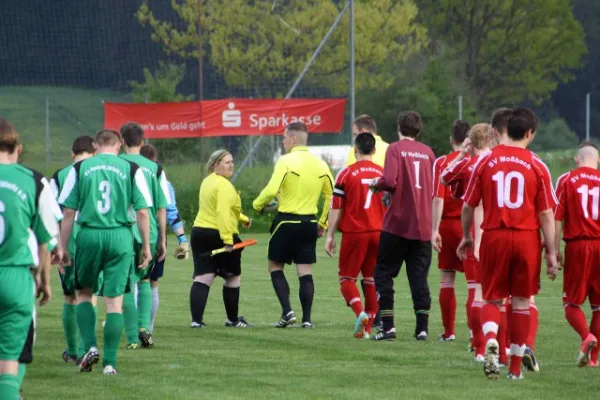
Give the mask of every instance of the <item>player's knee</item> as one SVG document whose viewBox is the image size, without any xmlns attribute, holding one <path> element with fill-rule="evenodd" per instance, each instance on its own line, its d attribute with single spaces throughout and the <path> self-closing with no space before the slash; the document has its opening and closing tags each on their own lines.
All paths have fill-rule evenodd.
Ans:
<svg viewBox="0 0 600 400">
<path fill-rule="evenodd" d="M 298 277 L 301 277 L 307 275 L 312 275 L 312 269 L 311 265 L 307 264 L 298 264 L 297 267 L 297 271 Z"/>
<path fill-rule="evenodd" d="M 236 288 L 240 287 L 241 281 L 241 276 L 237 275 L 239 276 L 234 276 L 226 278 L 225 281 L 224 286 L 231 288 Z"/>
<path fill-rule="evenodd" d="M 270 273 L 281 270 L 282 271 L 284 265 L 281 263 L 277 263 L 273 261 L 269 260 L 269 264 L 268 267 L 269 273 Z"/>
<path fill-rule="evenodd" d="M 456 274 L 455 271 L 448 271 L 442 270 L 441 273 L 441 283 L 454 284 L 455 282 L 455 278 Z"/>
<path fill-rule="evenodd" d="M 151 288 L 158 288 L 159 286 L 159 281 L 157 280 L 151 280 L 150 285 L 151 283 Z"/>
<path fill-rule="evenodd" d="M 64 299 L 65 304 L 72 305 L 76 305 L 77 303 L 76 296 L 72 295 L 66 295 L 65 294 Z"/>
<path fill-rule="evenodd" d="M 19 364 L 17 360 L 0 360 L 0 374 L 17 375 L 18 373 Z"/>
<path fill-rule="evenodd" d="M 512 300 L 512 307 L 514 310 L 529 309 L 530 304 L 530 300 L 529 297 L 525 298 L 519 297 L 514 297 L 513 295 Z"/>
<path fill-rule="evenodd" d="M 199 275 L 194 277 L 194 282 L 199 282 L 204 284 L 208 286 L 211 286 L 214 280 L 215 275 L 213 274 L 202 274 L 204 275 Z"/>
</svg>

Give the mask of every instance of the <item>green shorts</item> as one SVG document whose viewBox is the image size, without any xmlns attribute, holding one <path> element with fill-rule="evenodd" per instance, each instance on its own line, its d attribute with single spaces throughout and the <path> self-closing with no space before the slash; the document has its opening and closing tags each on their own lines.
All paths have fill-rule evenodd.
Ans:
<svg viewBox="0 0 600 400">
<path fill-rule="evenodd" d="M 102 295 L 106 297 L 115 297 L 123 295 L 129 282 L 129 273 L 133 258 L 133 239 L 130 227 L 125 227 L 110 229 L 97 229 L 82 227 L 77 237 L 77 250 L 75 260 L 75 289 L 87 288 L 98 294 L 102 288 Z M 100 281 L 101 276 L 104 282 Z"/>
<path fill-rule="evenodd" d="M 138 269 L 137 266 L 141 263 L 142 253 L 142 244 L 134 240 L 134 261 L 131 268 L 131 280 L 133 284 L 141 280 L 149 278 L 153 268 L 156 254 L 157 243 L 150 243 L 150 247 L 151 251 L 152 259 L 148 265 L 145 269 Z"/>
<path fill-rule="evenodd" d="M 0 360 L 17 361 L 20 356 L 27 338 L 32 319 L 34 308 L 34 281 L 29 268 L 19 267 L 0 267 Z"/>
</svg>

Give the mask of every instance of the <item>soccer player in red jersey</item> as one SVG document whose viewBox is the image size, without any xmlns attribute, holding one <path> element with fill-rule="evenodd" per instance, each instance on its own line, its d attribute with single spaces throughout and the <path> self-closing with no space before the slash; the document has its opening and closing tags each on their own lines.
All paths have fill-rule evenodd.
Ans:
<svg viewBox="0 0 600 400">
<path fill-rule="evenodd" d="M 369 189 L 370 183 L 383 175 L 383 169 L 372 161 L 376 148 L 376 139 L 372 133 L 359 133 L 355 139 L 355 152 L 356 162 L 340 171 L 335 183 L 331 208 L 329 215 L 328 231 L 325 249 L 328 255 L 332 256 L 336 252 L 335 232 L 338 228 L 342 233 L 339 264 L 339 276 L 342 294 L 347 304 L 354 311 L 356 318 L 354 337 L 358 338 L 369 337 L 378 306 L 377 295 L 373 278 L 385 208 L 382 201 L 382 193 L 374 194 Z M 360 273 L 364 281 L 363 289 L 365 300 L 364 310 L 356 283 Z"/>
<path fill-rule="evenodd" d="M 497 379 L 499 375 L 498 359 L 500 351 L 497 336 L 500 319 L 500 306 L 505 298 L 512 296 L 512 322 L 510 326 L 510 355 L 509 379 L 522 379 L 521 366 L 530 327 L 529 301 L 539 291 L 542 245 L 539 229 L 540 225 L 546 241 L 546 258 L 548 265 L 547 273 L 551 279 L 555 278 L 558 265 L 554 239 L 553 209 L 556 204 L 549 172 L 544 163 L 533 153 L 526 149 L 533 139 L 538 125 L 538 119 L 532 110 L 517 107 L 508 118 L 508 144 L 497 146 L 480 160 L 467 187 L 463 209 L 463 239 L 458 250 L 463 257 L 466 251 L 473 248 L 473 237 L 470 230 L 473 220 L 474 209 L 482 201 L 484 212 L 481 260 L 481 273 L 484 304 L 481 315 L 486 343 L 486 358 L 483 371 L 491 379 Z"/>
<path fill-rule="evenodd" d="M 561 230 L 564 230 L 563 239 L 566 243 L 564 260 L 558 257 L 564 267 L 563 294 L 563 303 L 567 321 L 579 335 L 582 341 L 577 363 L 579 367 L 598 367 L 598 337 L 600 337 L 600 269 L 597 264 L 600 257 L 600 223 L 599 219 L 600 197 L 600 174 L 598 170 L 599 156 L 598 149 L 595 145 L 586 142 L 580 146 L 576 156 L 577 168 L 561 176 L 557 181 L 556 194 L 559 202 L 555 213 L 556 227 L 556 247 L 560 249 Z M 592 312 L 591 323 L 588 328 L 586 318 L 580 307 L 585 301 L 587 297 L 590 301 Z"/>
<path fill-rule="evenodd" d="M 470 128 L 468 123 L 458 119 L 452 126 L 450 142 L 454 151 L 435 160 L 433 173 L 434 197 L 432 201 L 432 245 L 434 250 L 438 252 L 438 267 L 441 273 L 441 279 L 439 295 L 439 301 L 444 331 L 439 337 L 439 341 L 455 341 L 456 302 L 455 287 L 455 280 L 456 272 L 464 272 L 463 263 L 458 257 L 456 251 L 462 237 L 462 227 L 460 219 L 463 201 L 459 198 L 454 198 L 446 186 L 441 184 L 440 177 L 443 171 L 461 154 L 460 150 Z M 467 279 L 469 291 L 466 307 L 468 316 L 472 301 L 474 289 L 472 280 Z M 466 319 L 471 330 L 471 324 L 469 318 Z"/>
<path fill-rule="evenodd" d="M 492 139 L 490 135 L 491 127 L 486 123 L 480 123 L 473 126 L 469 132 L 468 137 L 463 143 L 459 154 L 441 174 L 440 180 L 443 185 L 447 185 L 447 191 L 451 192 L 454 198 L 461 199 L 474 169 L 479 158 L 489 152 Z M 473 229 L 475 234 L 474 239 L 474 249 L 473 254 L 469 254 L 465 260 L 461 260 L 463 264 L 469 287 L 469 292 L 473 291 L 473 301 L 467 312 L 473 334 L 471 345 L 476 361 L 484 361 L 483 356 L 485 345 L 480 319 L 482 303 L 481 282 L 479 275 L 479 251 L 482 231 L 480 227 L 483 217 L 483 208 L 479 205 L 475 210 Z"/>
<path fill-rule="evenodd" d="M 431 304 L 431 299 L 427 279 L 432 254 L 431 241 L 432 219 L 431 215 L 432 183 L 432 174 L 435 157 L 431 148 L 415 140 L 422 131 L 423 123 L 421 117 L 415 112 L 400 113 L 398 120 L 399 140 L 388 147 L 383 176 L 372 186 L 375 191 L 388 191 L 391 195 L 391 202 L 385 213 L 374 277 L 378 294 L 383 326 L 383 330 L 373 337 L 374 340 L 396 340 L 396 331 L 394 325 L 394 280 L 405 261 L 416 319 L 415 339 L 426 340 L 428 336 L 428 317 Z"/>
</svg>

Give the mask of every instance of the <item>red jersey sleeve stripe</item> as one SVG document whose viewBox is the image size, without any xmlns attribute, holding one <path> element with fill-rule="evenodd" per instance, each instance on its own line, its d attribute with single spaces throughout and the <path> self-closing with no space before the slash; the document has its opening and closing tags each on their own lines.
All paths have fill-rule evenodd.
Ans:
<svg viewBox="0 0 600 400">
<path fill-rule="evenodd" d="M 443 156 L 436 159 L 433 166 L 433 193 L 434 197 L 444 197 L 442 196 L 438 196 L 441 184 L 440 179 L 441 167 L 444 163 L 447 156 Z"/>
<path fill-rule="evenodd" d="M 542 183 L 548 206 L 548 208 L 554 209 L 554 207 L 558 202 L 554 192 L 554 188 L 552 186 L 552 181 L 550 171 L 543 161 L 538 157 L 534 155 L 533 158 L 534 164 L 539 164 L 538 169 L 542 175 L 547 177 L 550 188 L 545 188 L 546 182 L 543 178 Z M 553 202 L 549 202 L 548 195 L 549 193 Z"/>
<path fill-rule="evenodd" d="M 463 158 L 462 160 L 452 166 L 450 165 L 443 171 L 441 176 L 440 182 L 445 185 L 449 185 L 458 181 L 458 178 L 464 169 L 468 166 L 470 159 L 468 158 Z"/>
<path fill-rule="evenodd" d="M 467 199 L 472 196 L 472 187 L 478 175 L 480 170 L 482 169 L 486 162 L 489 157 L 490 157 L 491 153 L 488 153 L 479 157 L 478 158 L 474 165 L 473 172 L 470 177 L 467 186 L 463 200 L 468 203 Z"/>
</svg>

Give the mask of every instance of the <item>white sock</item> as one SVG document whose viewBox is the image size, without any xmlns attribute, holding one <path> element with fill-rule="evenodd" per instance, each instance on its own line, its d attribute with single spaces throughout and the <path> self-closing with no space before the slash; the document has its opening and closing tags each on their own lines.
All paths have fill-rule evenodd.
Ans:
<svg viewBox="0 0 600 400">
<path fill-rule="evenodd" d="M 137 284 L 138 283 L 134 284 L 133 291 L 134 300 L 136 308 L 137 310 L 138 300 L 138 289 Z"/>
<path fill-rule="evenodd" d="M 159 296 L 158 287 L 154 287 L 153 289 L 152 287 L 152 303 L 151 316 L 150 325 L 149 330 L 150 328 L 150 333 L 153 333 L 154 328 L 155 320 L 159 306 Z"/>
</svg>

